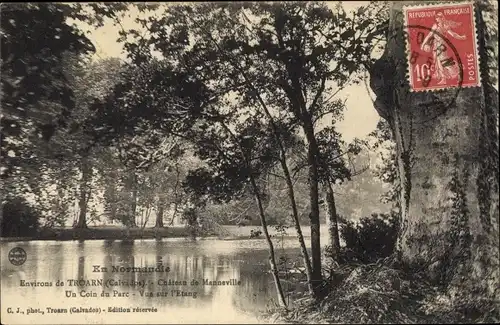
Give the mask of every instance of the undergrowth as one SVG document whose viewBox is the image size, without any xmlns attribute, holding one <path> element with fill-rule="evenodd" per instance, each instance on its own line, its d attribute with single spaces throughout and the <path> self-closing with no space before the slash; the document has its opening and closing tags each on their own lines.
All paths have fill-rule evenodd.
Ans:
<svg viewBox="0 0 500 325">
<path fill-rule="evenodd" d="M 500 319 L 500 302 L 482 297 L 462 295 L 460 299 L 451 299 L 446 293 L 445 288 L 432 285 L 424 274 L 414 273 L 397 269 L 390 257 L 371 264 L 345 264 L 337 267 L 327 274 L 325 284 L 328 288 L 329 295 L 318 304 L 306 295 L 294 301 L 288 309 L 280 308 L 269 312 L 266 316 L 270 321 L 276 322 L 299 323 L 459 323 L 482 323 L 487 322 L 498 323 Z"/>
<path fill-rule="evenodd" d="M 428 323 L 432 324 L 447 323 L 500 323 L 500 301 L 489 296 L 483 291 L 475 290 L 482 287 L 464 277 L 463 282 L 437 281 L 428 268 L 421 265 L 403 265 L 396 260 L 396 241 L 400 224 L 398 216 L 394 213 L 389 214 L 373 214 L 355 223 L 339 218 L 340 234 L 345 244 L 338 252 L 326 249 L 324 253 L 331 265 L 324 272 L 323 292 L 328 293 L 325 299 L 317 303 L 305 293 L 295 295 L 292 303 L 286 308 L 276 308 L 266 313 L 266 319 L 275 322 L 302 323 Z M 445 274 L 457 270 L 449 263 L 444 263 L 439 272 Z M 459 240 L 452 238 L 447 241 L 454 243 Z"/>
</svg>

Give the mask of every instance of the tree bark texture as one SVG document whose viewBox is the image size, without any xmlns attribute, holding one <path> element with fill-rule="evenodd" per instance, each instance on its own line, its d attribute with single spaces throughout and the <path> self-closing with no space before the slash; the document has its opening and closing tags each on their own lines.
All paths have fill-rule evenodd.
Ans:
<svg viewBox="0 0 500 325">
<path fill-rule="evenodd" d="M 314 292 L 315 298 L 321 298 L 321 286 L 323 281 L 322 276 L 321 250 L 320 235 L 320 220 L 319 197 L 319 178 L 317 158 L 319 151 L 314 132 L 314 128 L 310 117 L 306 116 L 303 120 L 303 127 L 306 137 L 308 145 L 308 168 L 309 166 L 308 176 L 310 203 L 311 204 L 310 211 L 311 246 L 312 268 L 312 284 L 314 287 Z"/>
<path fill-rule="evenodd" d="M 400 201 L 402 226 L 398 241 L 398 249 L 400 260 L 411 265 L 417 264 L 428 269 L 430 274 L 449 284 L 466 282 L 485 285 L 490 293 L 498 294 L 499 268 L 498 155 L 498 108 L 497 91 L 489 85 L 485 67 L 487 60 L 484 54 L 481 26 L 478 26 L 479 49 L 483 83 L 481 87 L 444 89 L 439 91 L 410 92 L 406 74 L 408 66 L 403 29 L 402 3 L 395 2 L 392 7 L 388 40 L 384 54 L 370 69 L 371 78 L 370 85 L 377 96 L 375 106 L 380 116 L 389 121 L 397 147 L 397 165 L 401 186 Z M 481 22 L 481 15 L 476 11 L 476 20 Z"/>
<path fill-rule="evenodd" d="M 338 223 L 337 214 L 333 189 L 330 183 L 325 184 L 326 190 L 327 215 L 327 220 L 330 244 L 332 248 L 332 259 L 337 260 L 339 255 L 340 249 L 340 243 Z"/>
</svg>

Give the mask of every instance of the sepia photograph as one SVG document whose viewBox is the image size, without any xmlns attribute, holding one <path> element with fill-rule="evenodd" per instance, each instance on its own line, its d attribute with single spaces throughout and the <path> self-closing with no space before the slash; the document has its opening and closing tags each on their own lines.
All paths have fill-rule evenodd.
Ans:
<svg viewBox="0 0 500 325">
<path fill-rule="evenodd" d="M 1 43 L 0 130 L 0 176 L 2 207 L 0 215 L 0 324 L 429 324 L 500 323 L 499 138 L 498 70 L 498 2 L 494 0 L 444 1 L 409 1 L 30 2 L 0 2 Z"/>
</svg>

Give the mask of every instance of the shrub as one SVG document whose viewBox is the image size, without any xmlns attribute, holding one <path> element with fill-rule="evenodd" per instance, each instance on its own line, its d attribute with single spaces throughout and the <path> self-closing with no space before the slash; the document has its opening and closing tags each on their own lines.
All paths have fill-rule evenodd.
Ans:
<svg viewBox="0 0 500 325">
<path fill-rule="evenodd" d="M 1 234 L 4 237 L 10 237 L 31 236 L 36 234 L 39 228 L 39 219 L 41 218 L 41 214 L 37 211 L 23 198 L 13 198 L 3 204 L 2 209 Z"/>
<path fill-rule="evenodd" d="M 262 235 L 262 231 L 259 229 L 252 229 L 250 232 L 250 238 L 258 238 Z"/>
<path fill-rule="evenodd" d="M 394 251 L 396 245 L 397 237 L 400 225 L 399 216 L 393 212 L 388 214 L 373 214 L 369 217 L 361 218 L 357 224 L 351 221 L 341 219 L 340 226 L 340 235 L 345 243 L 345 247 L 343 250 L 343 259 L 348 260 L 357 260 L 363 263 L 371 263 L 376 261 L 381 258 L 385 258 L 391 255 Z"/>
</svg>

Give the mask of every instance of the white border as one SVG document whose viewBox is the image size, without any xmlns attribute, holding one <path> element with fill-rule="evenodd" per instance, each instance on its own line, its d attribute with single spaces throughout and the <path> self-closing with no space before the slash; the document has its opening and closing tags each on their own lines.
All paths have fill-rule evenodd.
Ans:
<svg viewBox="0 0 500 325">
<path fill-rule="evenodd" d="M 471 5 L 471 26 L 473 29 L 472 33 L 474 37 L 474 53 L 476 61 L 477 83 L 472 85 L 450 86 L 426 88 L 427 89 L 413 89 L 412 74 L 410 70 L 411 66 L 410 61 L 411 55 L 409 54 L 408 53 L 406 61 L 407 65 L 406 73 L 410 88 L 410 92 L 416 92 L 437 91 L 456 88 L 470 88 L 481 87 L 482 83 L 481 82 L 480 59 L 478 52 L 478 47 L 479 49 L 476 21 L 476 10 L 474 2 L 467 1 L 466 2 L 423 3 L 408 5 L 403 5 L 402 12 L 403 10 L 405 32 L 408 36 L 410 31 L 407 31 L 408 22 L 407 13 L 410 10 L 421 8 L 421 9 L 434 8 L 443 8 L 460 6 L 465 5 Z M 407 36 L 405 42 L 405 52 L 409 53 L 410 47 L 410 42 Z M 465 73 L 462 78 L 466 78 Z"/>
</svg>

